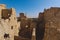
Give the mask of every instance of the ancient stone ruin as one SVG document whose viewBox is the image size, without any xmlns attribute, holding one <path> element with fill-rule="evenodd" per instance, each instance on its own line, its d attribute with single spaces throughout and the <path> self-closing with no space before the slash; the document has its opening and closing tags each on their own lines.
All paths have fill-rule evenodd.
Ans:
<svg viewBox="0 0 60 40">
<path fill-rule="evenodd" d="M 60 40 L 60 8 L 58 7 L 52 7 L 48 9 L 43 10 L 45 11 L 39 14 L 40 16 L 39 15 L 38 20 L 36 32 L 36 40 Z"/>
<path fill-rule="evenodd" d="M 45 8 L 44 13 L 45 25 L 45 31 L 44 40 L 60 40 L 60 8 L 56 7 L 51 7 L 51 8 L 46 10 Z"/>
<path fill-rule="evenodd" d="M 16 13 L 14 8 L 8 9 L 6 8 L 4 4 L 0 4 L 0 40 L 14 40 L 14 36 L 18 36 L 19 29 L 18 28 L 18 24 L 16 16 Z"/>
<path fill-rule="evenodd" d="M 39 13 L 38 18 L 28 18 L 24 13 L 20 13 L 18 18 L 16 15 L 16 12 L 14 8 L 7 9 L 6 6 L 7 5 L 1 4 L 0 5 L 0 40 L 60 40 L 60 8 L 58 7 L 52 7 L 48 9 L 44 9 L 44 12 Z"/>
</svg>

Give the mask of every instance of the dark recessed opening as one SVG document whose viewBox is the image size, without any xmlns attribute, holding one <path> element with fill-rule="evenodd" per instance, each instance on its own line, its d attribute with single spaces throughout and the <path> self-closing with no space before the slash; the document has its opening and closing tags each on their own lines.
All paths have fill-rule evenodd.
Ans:
<svg viewBox="0 0 60 40">
<path fill-rule="evenodd" d="M 9 38 L 9 34 L 4 34 L 4 38 Z"/>
<path fill-rule="evenodd" d="M 11 29 L 13 29 L 13 26 L 11 26 Z"/>
</svg>

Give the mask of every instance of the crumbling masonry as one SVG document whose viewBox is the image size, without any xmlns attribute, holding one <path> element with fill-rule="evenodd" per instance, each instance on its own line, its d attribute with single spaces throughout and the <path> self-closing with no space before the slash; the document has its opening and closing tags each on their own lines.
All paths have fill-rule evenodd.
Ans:
<svg viewBox="0 0 60 40">
<path fill-rule="evenodd" d="M 39 14 L 38 18 L 27 18 L 25 14 L 24 16 L 24 13 L 20 13 L 20 16 L 18 17 L 16 17 L 16 13 L 14 8 L 9 9 L 8 10 L 4 4 L 0 4 L 0 40 L 60 40 L 60 8 L 58 7 L 52 7 L 48 9 L 44 9 L 44 12 L 39 13 Z"/>
<path fill-rule="evenodd" d="M 18 28 L 19 26 L 17 21 L 15 9 L 14 8 L 8 9 L 7 10 L 4 4 L 0 4 L 0 40 L 14 40 L 14 36 L 18 36 L 18 30 L 19 32 Z"/>
</svg>

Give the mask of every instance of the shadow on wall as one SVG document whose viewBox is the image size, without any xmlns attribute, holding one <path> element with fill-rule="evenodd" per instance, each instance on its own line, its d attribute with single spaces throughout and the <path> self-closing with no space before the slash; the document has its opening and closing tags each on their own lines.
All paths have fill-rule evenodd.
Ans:
<svg viewBox="0 0 60 40">
<path fill-rule="evenodd" d="M 36 40 L 43 40 L 44 35 L 45 31 L 45 26 L 44 15 L 43 13 L 40 13 L 39 16 L 36 29 Z"/>
<path fill-rule="evenodd" d="M 37 23 L 36 32 L 36 40 L 43 40 L 44 35 L 45 31 L 44 23 L 42 21 L 39 23 Z"/>
</svg>

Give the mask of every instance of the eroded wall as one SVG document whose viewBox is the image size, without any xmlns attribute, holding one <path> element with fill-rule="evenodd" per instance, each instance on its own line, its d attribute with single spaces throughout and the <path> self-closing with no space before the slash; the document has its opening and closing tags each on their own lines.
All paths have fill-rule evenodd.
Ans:
<svg viewBox="0 0 60 40">
<path fill-rule="evenodd" d="M 1 13 L 0 17 L 1 15 L 0 19 L 1 18 L 0 20 L 3 20 L 1 22 L 3 21 L 3 24 L 1 23 L 2 26 L 0 26 L 1 27 L 3 27 L 2 29 L 3 31 L 2 30 L 3 34 L 1 33 L 0 35 L 2 35 L 2 38 L 0 36 L 0 40 L 4 40 L 2 39 L 8 40 L 14 40 L 14 36 L 18 36 L 18 32 L 19 32 L 18 26 L 19 26 L 17 21 L 15 9 L 14 8 L 8 9 L 4 8 L 6 7 L 0 7 L 3 9 L 0 9 L 1 10 L 0 13 L 1 11 L 0 15 Z M 5 30 L 6 30 L 6 31 L 5 32 Z"/>
<path fill-rule="evenodd" d="M 59 39 L 60 36 L 59 37 L 60 34 L 60 29 L 59 31 L 60 27 L 60 24 L 59 26 L 60 22 L 60 8 L 55 7 L 51 7 L 53 8 L 47 9 L 45 10 L 44 13 L 45 25 L 45 33 L 44 40 L 60 40 L 60 37 Z"/>
</svg>

